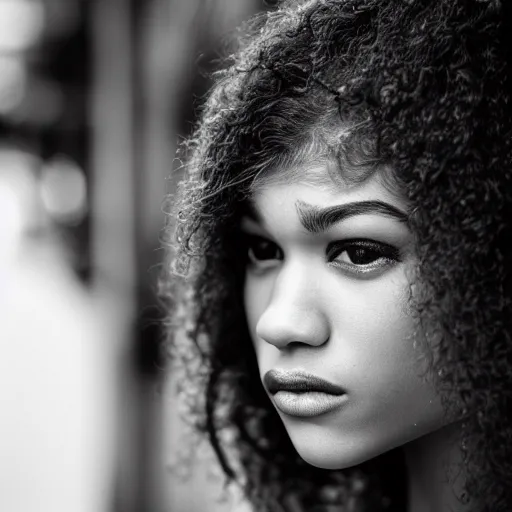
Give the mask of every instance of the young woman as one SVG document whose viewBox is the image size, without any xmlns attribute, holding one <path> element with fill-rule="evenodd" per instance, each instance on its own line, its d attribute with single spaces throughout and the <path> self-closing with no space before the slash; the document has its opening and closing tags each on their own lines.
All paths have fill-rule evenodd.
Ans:
<svg viewBox="0 0 512 512">
<path fill-rule="evenodd" d="M 251 22 L 229 66 L 218 75 L 195 134 L 187 146 L 186 173 L 172 226 L 175 241 L 166 291 L 171 300 L 172 350 L 184 373 L 181 384 L 199 429 L 207 433 L 228 478 L 239 481 L 256 511 L 509 511 L 512 506 L 512 357 L 510 288 L 512 203 L 512 77 L 508 42 L 512 17 L 507 2 L 474 0 L 314 0 L 284 2 L 274 11 Z"/>
</svg>

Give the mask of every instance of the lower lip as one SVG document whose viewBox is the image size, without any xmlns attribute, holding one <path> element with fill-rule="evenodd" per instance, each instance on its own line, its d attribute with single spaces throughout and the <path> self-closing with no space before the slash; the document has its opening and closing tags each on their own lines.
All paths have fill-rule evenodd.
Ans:
<svg viewBox="0 0 512 512">
<path fill-rule="evenodd" d="M 277 408 L 283 413 L 291 416 L 300 417 L 312 417 L 324 414 L 335 410 L 339 408 L 347 401 L 347 394 L 340 395 L 336 395 L 320 392 L 306 392 L 298 393 L 287 391 L 279 391 L 273 395 L 273 400 Z"/>
</svg>

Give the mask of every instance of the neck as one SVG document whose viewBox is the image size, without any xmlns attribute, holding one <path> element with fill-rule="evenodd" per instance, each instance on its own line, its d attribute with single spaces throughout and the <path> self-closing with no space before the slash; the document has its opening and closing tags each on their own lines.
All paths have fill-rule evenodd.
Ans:
<svg viewBox="0 0 512 512">
<path fill-rule="evenodd" d="M 464 488 L 465 478 L 462 468 L 462 461 L 460 449 L 458 445 L 459 424 L 454 424 L 422 437 L 404 446 L 406 462 L 409 477 L 408 488 L 408 512 L 465 512 L 469 510 L 469 506 L 460 500 Z"/>
</svg>

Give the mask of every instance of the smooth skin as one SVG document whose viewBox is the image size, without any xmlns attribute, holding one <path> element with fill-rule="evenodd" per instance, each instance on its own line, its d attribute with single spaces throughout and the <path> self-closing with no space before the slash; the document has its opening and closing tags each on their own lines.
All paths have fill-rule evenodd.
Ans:
<svg viewBox="0 0 512 512">
<path fill-rule="evenodd" d="M 425 455 L 436 450 L 427 441 L 433 438 L 444 454 L 450 427 L 431 379 L 426 374 L 426 366 L 414 319 L 408 311 L 412 272 L 416 263 L 412 234 L 407 223 L 407 204 L 383 184 L 379 172 L 359 185 L 350 186 L 332 182 L 325 164 L 317 164 L 290 172 L 282 171 L 262 180 L 253 195 L 249 214 L 243 218 L 241 227 L 247 238 L 247 266 L 245 286 L 245 309 L 262 379 L 268 370 L 303 370 L 343 387 L 347 396 L 342 408 L 309 418 L 300 418 L 278 412 L 298 453 L 309 463 L 322 468 L 339 469 L 356 465 L 404 444 L 412 447 L 408 460 L 411 475 L 418 474 L 418 480 L 411 483 L 416 497 L 411 496 L 411 510 L 430 510 L 421 495 L 430 494 L 440 468 L 439 460 L 425 462 Z"/>
</svg>

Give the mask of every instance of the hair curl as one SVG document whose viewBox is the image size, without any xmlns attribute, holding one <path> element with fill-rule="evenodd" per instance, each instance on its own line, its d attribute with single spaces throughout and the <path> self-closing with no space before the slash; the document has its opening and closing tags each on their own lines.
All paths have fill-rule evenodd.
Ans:
<svg viewBox="0 0 512 512">
<path fill-rule="evenodd" d="M 409 202 L 419 261 L 417 276 L 421 292 L 412 298 L 412 307 L 429 336 L 432 368 L 448 411 L 466 416 L 461 443 L 468 472 L 467 494 L 481 499 L 487 512 L 509 511 L 512 507 L 512 349 L 511 332 L 512 120 L 509 36 L 512 28 L 510 8 L 506 2 L 475 0 L 326 0 L 286 1 L 273 11 L 255 18 L 246 26 L 238 48 L 223 71 L 219 72 L 194 135 L 184 144 L 186 174 L 169 228 L 174 237 L 168 272 L 162 282 L 170 306 L 169 329 L 172 351 L 183 372 L 183 388 L 198 429 L 207 433 L 228 478 L 240 481 L 255 510 L 275 511 L 316 510 L 403 510 L 405 472 L 399 449 L 350 470 L 321 470 L 308 465 L 298 456 L 262 388 L 242 306 L 243 269 L 235 229 L 243 204 L 258 176 L 291 163 L 303 162 L 312 154 L 338 163 L 339 175 L 349 182 L 362 180 L 387 164 L 392 168 L 394 184 Z M 403 478 L 387 481 L 389 463 L 403 472 Z"/>
</svg>

